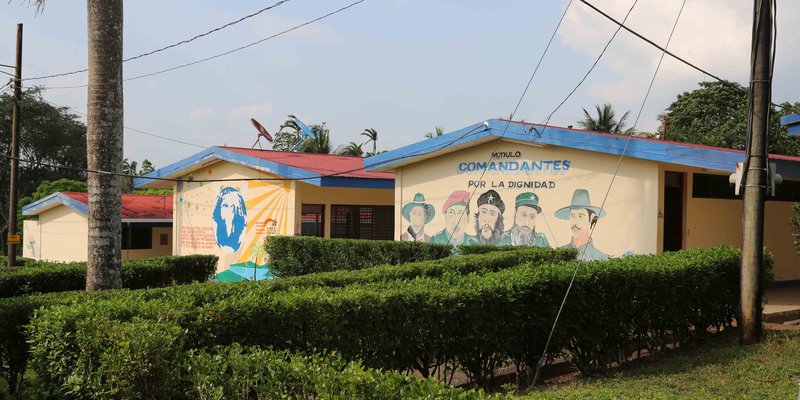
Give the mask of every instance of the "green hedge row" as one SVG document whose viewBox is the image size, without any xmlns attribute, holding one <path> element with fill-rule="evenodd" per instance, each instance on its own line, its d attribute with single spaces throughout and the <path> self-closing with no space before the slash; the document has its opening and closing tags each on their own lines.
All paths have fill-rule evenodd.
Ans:
<svg viewBox="0 0 800 400">
<path fill-rule="evenodd" d="M 109 333 L 108 326 L 136 322 L 143 337 L 161 338 L 170 329 L 178 336 L 169 340 L 183 351 L 236 343 L 311 352 L 323 349 L 336 351 L 349 360 L 361 359 L 367 367 L 400 370 L 415 369 L 426 377 L 445 363 L 450 371 L 460 369 L 479 385 L 485 385 L 509 359 L 521 372 L 538 361 L 563 295 L 576 267 L 579 271 L 549 350 L 549 358 L 564 354 L 582 371 L 594 370 L 618 361 L 642 346 L 658 349 L 667 339 L 681 344 L 709 328 L 729 326 L 738 307 L 739 251 L 728 248 L 688 250 L 660 255 L 630 257 L 602 262 L 573 262 L 535 266 L 528 265 L 477 275 L 445 274 L 438 278 L 421 277 L 411 280 L 377 282 L 340 288 L 316 287 L 293 287 L 283 291 L 267 291 L 268 285 L 250 285 L 247 291 L 228 292 L 229 296 L 208 295 L 209 291 L 173 291 L 163 298 L 138 296 L 104 299 L 45 309 L 29 324 L 32 362 L 42 381 L 56 389 L 106 368 L 103 353 L 123 351 L 128 342 Z M 168 358 L 147 361 L 155 372 L 172 362 Z M 144 346 L 159 348 L 162 344 L 150 341 Z"/>
<path fill-rule="evenodd" d="M 385 264 L 396 265 L 412 262 L 445 258 L 451 255 L 453 249 L 451 245 L 415 242 L 387 241 L 344 239 L 329 239 L 314 237 L 290 236 L 270 236 L 265 245 L 269 260 L 271 272 L 278 277 L 293 276 L 325 271 L 362 269 Z"/>
<path fill-rule="evenodd" d="M 147 301 L 155 299 L 181 301 L 190 297 L 195 305 L 207 303 L 230 297 L 238 297 L 257 290 L 265 296 L 272 292 L 304 287 L 341 287 L 349 285 L 403 279 L 412 279 L 423 276 L 436 277 L 445 274 L 459 274 L 482 273 L 509 268 L 528 262 L 535 264 L 574 260 L 577 252 L 573 249 L 558 249 L 516 248 L 517 251 L 452 257 L 445 259 L 413 263 L 397 266 L 381 266 L 362 270 L 325 272 L 262 282 L 244 282 L 233 284 L 196 284 L 139 291 L 65 292 L 12 298 L 0 299 L 0 329 L 0 376 L 13 383 L 10 388 L 16 389 L 27 365 L 28 349 L 27 337 L 23 327 L 30 322 L 33 312 L 39 308 L 57 305 L 68 305 L 85 302 L 91 299 L 123 298 L 127 301 Z"/>
<path fill-rule="evenodd" d="M 36 261 L 36 260 L 31 259 L 19 256 L 17 258 L 16 256 L 15 266 L 19 267 L 28 265 L 28 263 L 32 263 Z M 8 260 L 7 256 L 0 255 L 0 268 L 4 268 L 7 267 L 8 261 Z"/>
<path fill-rule="evenodd" d="M 122 261 L 122 275 L 124 287 L 134 289 L 152 287 L 160 287 L 172 284 L 181 284 L 196 281 L 205 281 L 212 277 L 216 267 L 217 257 L 209 255 L 193 255 L 189 256 L 170 256 L 147 259 Z M 24 267 L 0 270 L 0 297 L 9 297 L 40 293 L 58 292 L 84 289 L 86 280 L 86 263 L 51 263 L 36 261 Z"/>
</svg>

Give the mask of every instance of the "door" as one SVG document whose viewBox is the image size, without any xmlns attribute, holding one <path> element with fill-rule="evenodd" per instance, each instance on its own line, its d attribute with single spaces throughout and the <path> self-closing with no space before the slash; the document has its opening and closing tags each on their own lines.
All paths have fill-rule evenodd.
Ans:
<svg viewBox="0 0 800 400">
<path fill-rule="evenodd" d="M 665 171 L 664 184 L 664 211 L 663 234 L 663 252 L 676 251 L 683 248 L 683 233 L 685 186 L 685 174 L 680 172 Z"/>
</svg>

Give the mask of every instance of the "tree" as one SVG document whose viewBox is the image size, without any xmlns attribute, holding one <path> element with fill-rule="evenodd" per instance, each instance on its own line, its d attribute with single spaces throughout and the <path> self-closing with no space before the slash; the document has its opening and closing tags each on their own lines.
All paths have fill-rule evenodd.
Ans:
<svg viewBox="0 0 800 400">
<path fill-rule="evenodd" d="M 37 189 L 37 185 L 43 181 L 53 181 L 63 178 L 85 181 L 85 174 L 79 170 L 86 168 L 86 126 L 66 108 L 53 106 L 42 98 L 41 91 L 35 87 L 24 90 L 21 101 L 22 115 L 20 135 L 20 157 L 27 161 L 19 163 L 18 195 L 20 199 L 29 196 Z M 12 99 L 11 94 L 1 94 L 0 99 L 0 154 L 10 154 Z M 0 214 L 0 242 L 5 253 L 5 240 L 8 227 L 7 223 L 10 168 L 8 163 L 0 163 L 0 203 L 5 211 Z M 65 166 L 69 169 L 56 168 L 45 164 Z"/>
<path fill-rule="evenodd" d="M 583 129 L 592 131 L 614 133 L 618 134 L 623 132 L 630 112 L 625 112 L 621 118 L 617 122 L 615 112 L 610 104 L 606 103 L 601 106 L 599 105 L 595 105 L 595 109 L 597 114 L 596 118 L 592 117 L 586 109 L 582 109 L 584 114 L 584 119 L 577 122 Z"/>
<path fill-rule="evenodd" d="M 350 142 L 341 153 L 342 155 L 351 156 L 358 156 L 360 157 L 364 155 L 363 148 L 362 150 L 362 145 L 354 142 Z"/>
<path fill-rule="evenodd" d="M 87 160 L 89 170 L 120 171 L 123 157 L 123 79 L 122 73 L 123 31 L 123 0 L 87 0 L 88 40 Z M 121 180 L 112 175 L 91 173 L 88 177 L 88 247 L 86 287 L 89 291 L 122 287 L 121 263 Z M 40 4 L 45 0 L 36 0 Z"/>
<path fill-rule="evenodd" d="M 742 150 L 747 146 L 748 89 L 735 82 L 699 82 L 700 88 L 680 94 L 677 98 L 666 110 L 666 134 L 663 130 L 664 123 L 657 132 L 669 140 Z M 769 127 L 768 150 L 771 154 L 800 155 L 800 143 L 788 137 L 786 128 L 780 125 L 779 119 L 783 114 L 772 107 Z M 793 104 L 785 103 L 781 107 L 789 109 L 797 109 L 798 103 Z"/>
<path fill-rule="evenodd" d="M 436 126 L 433 132 L 429 132 L 425 134 L 425 137 L 430 139 L 436 137 L 441 136 L 444 134 L 444 130 L 442 126 Z"/>
<path fill-rule="evenodd" d="M 122 163 L 122 172 L 123 174 L 140 176 L 145 175 L 155 170 L 154 165 L 149 160 L 145 159 L 142 162 L 140 168 L 137 161 L 133 160 L 129 161 L 126 157 Z M 125 176 L 126 177 L 120 177 L 123 182 L 122 185 L 122 193 L 130 193 L 134 192 L 134 185 L 133 187 L 134 178 Z"/>
<path fill-rule="evenodd" d="M 371 141 L 373 145 L 373 149 L 371 153 L 373 155 L 377 153 L 376 147 L 376 143 L 378 138 L 378 132 L 373 128 L 369 128 L 364 130 L 365 131 L 361 133 L 362 136 L 366 136 L 368 140 L 363 144 L 365 144 L 370 142 Z"/>
<path fill-rule="evenodd" d="M 313 153 L 330 154 L 333 149 L 330 139 L 330 134 L 329 129 L 325 127 L 325 123 L 318 125 L 316 124 L 309 127 L 315 136 L 314 139 L 306 139 L 304 143 L 301 146 L 301 151 L 307 153 Z"/>
</svg>

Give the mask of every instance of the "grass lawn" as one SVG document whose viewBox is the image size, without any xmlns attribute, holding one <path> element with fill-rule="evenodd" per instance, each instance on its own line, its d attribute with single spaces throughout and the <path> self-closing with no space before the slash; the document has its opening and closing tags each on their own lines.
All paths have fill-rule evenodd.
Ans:
<svg viewBox="0 0 800 400">
<path fill-rule="evenodd" d="M 527 394 L 523 399 L 566 399 L 581 398 L 604 399 L 667 399 L 680 398 L 703 399 L 731 399 L 736 398 L 759 399 L 800 399 L 798 381 L 800 377 L 800 331 L 765 331 L 765 339 L 759 346 L 741 347 L 735 339 L 711 339 L 693 348 L 660 357 L 657 361 L 644 363 L 597 378 L 581 378 L 565 383 L 538 389 Z"/>
</svg>

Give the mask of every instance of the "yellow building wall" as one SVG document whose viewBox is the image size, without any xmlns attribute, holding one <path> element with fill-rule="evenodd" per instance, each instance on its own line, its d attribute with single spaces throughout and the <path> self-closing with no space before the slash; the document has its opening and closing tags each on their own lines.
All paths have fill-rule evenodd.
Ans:
<svg viewBox="0 0 800 400">
<path fill-rule="evenodd" d="M 294 232 L 299 233 L 300 227 L 302 204 L 325 204 L 324 233 L 325 238 L 330 238 L 331 224 L 331 205 L 394 205 L 394 189 L 375 189 L 341 188 L 321 187 L 297 181 L 296 185 L 297 195 L 297 199 L 300 203 L 296 207 Z"/>
<path fill-rule="evenodd" d="M 122 250 L 122 260 L 128 260 L 149 258 L 173 255 L 172 254 L 172 227 L 154 227 L 152 230 L 152 244 L 150 249 Z M 161 245 L 160 236 L 163 234 L 167 235 L 167 240 L 165 245 Z"/>
<path fill-rule="evenodd" d="M 38 220 L 23 220 L 23 228 L 22 237 L 23 249 L 22 253 L 23 257 L 39 260 L 41 256 L 40 252 L 41 238 L 40 226 Z"/>
<path fill-rule="evenodd" d="M 508 232 L 514 223 L 516 195 L 531 192 L 536 194 L 542 211 L 536 218 L 535 227 L 537 232 L 544 234 L 551 247 L 562 247 L 572 242 L 572 222 L 555 216 L 557 210 L 570 206 L 577 189 L 588 190 L 591 206 L 600 207 L 607 192 L 619 160 L 617 156 L 553 146 L 541 146 L 503 141 L 498 144 L 494 141 L 402 167 L 396 171 L 395 214 L 395 238 L 399 240 L 409 227 L 409 221 L 403 217 L 402 207 L 412 201 L 417 193 L 424 195 L 425 201 L 433 206 L 435 213 L 433 219 L 423 228 L 426 234 L 432 236 L 446 228 L 443 206 L 452 192 L 461 189 L 473 194 L 469 205 L 470 212 L 466 233 L 478 237 L 478 233 L 474 225 L 478 198 L 492 188 L 498 193 L 505 205 L 504 230 Z M 598 220 L 592 238 L 594 248 L 610 256 L 626 255 L 657 252 L 659 192 L 659 168 L 656 162 L 625 158 L 603 208 L 606 215 Z M 492 153 L 499 153 L 493 162 L 540 163 L 542 169 L 508 171 L 512 167 L 489 169 L 481 179 L 482 167 L 469 171 L 471 163 L 486 163 Z M 534 188 L 519 187 L 528 184 Z"/>
<path fill-rule="evenodd" d="M 264 239 L 269 235 L 291 235 L 294 224 L 294 195 L 291 181 L 228 181 L 207 183 L 201 182 L 179 183 L 175 185 L 173 224 L 174 249 L 177 255 L 210 254 L 219 256 L 217 271 L 222 271 L 235 264 L 264 265 L 266 261 L 263 247 Z M 231 179 L 278 178 L 277 176 L 229 162 L 217 162 L 194 172 L 190 176 L 196 179 Z"/>
<path fill-rule="evenodd" d="M 40 213 L 38 224 L 39 236 L 38 251 L 39 257 L 31 257 L 43 260 L 64 262 L 87 261 L 88 245 L 88 219 L 67 206 L 60 205 Z M 25 255 L 25 248 L 28 248 L 29 238 L 23 237 L 24 246 L 23 255 Z M 36 253 L 32 245 L 31 252 Z M 35 221 L 25 221 L 26 223 Z"/>
</svg>

